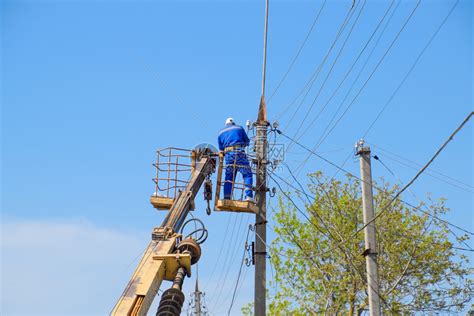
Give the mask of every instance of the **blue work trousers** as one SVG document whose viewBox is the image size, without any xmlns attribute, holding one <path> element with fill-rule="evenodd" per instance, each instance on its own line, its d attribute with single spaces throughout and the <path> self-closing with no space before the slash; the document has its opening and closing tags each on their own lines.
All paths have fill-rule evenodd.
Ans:
<svg viewBox="0 0 474 316">
<path fill-rule="evenodd" d="M 245 191 L 245 196 L 251 198 L 253 197 L 252 186 L 252 173 L 250 165 L 245 152 L 243 151 L 233 151 L 225 153 L 225 160 L 226 168 L 225 172 L 224 195 L 224 199 L 231 199 L 232 189 L 233 183 L 235 179 L 237 171 L 241 173 L 244 181 Z"/>
</svg>

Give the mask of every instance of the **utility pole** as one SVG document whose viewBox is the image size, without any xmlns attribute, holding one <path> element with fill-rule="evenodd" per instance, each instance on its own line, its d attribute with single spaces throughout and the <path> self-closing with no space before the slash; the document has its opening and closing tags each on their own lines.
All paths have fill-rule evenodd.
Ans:
<svg viewBox="0 0 474 316">
<path fill-rule="evenodd" d="M 266 193 L 267 189 L 266 184 L 267 144 L 267 131 L 268 125 L 266 119 L 262 117 L 256 122 L 256 155 L 257 159 L 256 190 L 256 202 L 258 209 L 256 216 L 255 229 L 255 279 L 255 316 L 264 316 L 266 313 L 266 262 L 267 258 L 266 245 Z M 260 108 L 264 110 L 265 104 L 262 96 L 262 102 Z M 259 117 L 261 116 L 259 111 Z"/>
<path fill-rule="evenodd" d="M 256 216 L 255 231 L 255 281 L 254 304 L 254 312 L 255 316 L 266 316 L 266 262 L 267 258 L 266 245 L 266 191 L 267 193 L 266 180 L 267 150 L 267 133 L 268 125 L 266 110 L 265 97 L 266 58 L 267 44 L 268 12 L 268 0 L 266 0 L 265 14 L 264 43 L 262 78 L 262 91 L 256 124 L 256 138 L 255 142 L 257 163 L 256 186 L 256 202 L 258 209 Z"/>
<path fill-rule="evenodd" d="M 202 292 L 199 291 L 198 285 L 198 281 L 196 280 L 195 290 L 194 295 L 194 315 L 199 316 L 203 315 L 202 314 L 201 307 L 201 298 Z"/>
<path fill-rule="evenodd" d="M 357 150 L 357 154 L 360 158 L 360 165 L 362 193 L 363 213 L 364 227 L 365 243 L 365 249 L 363 253 L 366 259 L 366 264 L 368 289 L 369 307 L 371 316 L 377 316 L 381 315 L 379 291 L 379 283 L 377 261 L 377 248 L 374 216 L 372 183 L 371 164 L 371 152 L 369 146 L 364 146 L 364 140 L 360 140 L 356 146 Z"/>
</svg>

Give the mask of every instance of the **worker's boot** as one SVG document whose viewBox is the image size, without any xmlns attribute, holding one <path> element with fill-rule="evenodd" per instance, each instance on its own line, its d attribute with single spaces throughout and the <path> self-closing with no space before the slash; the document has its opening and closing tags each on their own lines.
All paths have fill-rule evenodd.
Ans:
<svg viewBox="0 0 474 316">
<path fill-rule="evenodd" d="M 252 197 L 248 196 L 246 198 L 245 196 L 245 201 L 250 202 L 255 204 L 255 201 Z"/>
</svg>

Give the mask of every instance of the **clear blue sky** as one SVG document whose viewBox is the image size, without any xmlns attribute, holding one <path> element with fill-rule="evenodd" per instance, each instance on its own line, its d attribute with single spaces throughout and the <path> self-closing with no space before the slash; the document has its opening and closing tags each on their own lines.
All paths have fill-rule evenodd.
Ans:
<svg viewBox="0 0 474 316">
<path fill-rule="evenodd" d="M 129 278 L 153 227 L 161 223 L 165 213 L 156 212 L 148 203 L 152 190 L 154 152 L 157 148 L 171 146 L 190 148 L 202 142 L 216 143 L 216 133 L 229 115 L 244 125 L 246 119 L 255 120 L 260 95 L 264 1 L 121 1 L 1 1 L 2 205 L 2 308 L 2 315 L 99 315 L 110 311 Z M 472 45 L 473 9 L 471 1 L 462 0 L 426 51 L 413 71 L 366 138 L 373 150 L 405 184 L 417 171 L 398 163 L 377 148 L 381 148 L 424 164 L 473 107 Z M 422 49 L 456 1 L 423 1 L 383 62 L 331 134 L 317 150 L 328 159 L 341 164 L 400 82 Z M 207 294 L 208 307 L 213 314 L 226 313 L 240 262 L 246 222 L 254 221 L 251 216 L 222 213 L 206 217 L 200 193 L 197 200 L 200 209 L 194 214 L 205 220 L 210 236 L 203 249 L 203 256 L 199 266 L 201 284 Z M 432 165 L 432 169 L 467 184 L 461 189 L 424 174 L 411 189 L 418 196 L 446 197 L 452 210 L 445 219 L 468 229 L 473 230 L 473 124 L 472 120 Z M 268 44 L 267 91 L 271 94 L 288 67 L 322 3 L 318 1 L 271 1 Z M 297 95 L 326 53 L 352 2 L 328 1 L 303 51 L 276 95 L 268 103 L 269 118 L 273 121 Z M 360 17 L 326 84 L 304 124 L 309 124 L 335 89 L 378 23 L 391 1 L 367 1 Z M 404 0 L 396 10 L 350 97 L 354 96 L 400 29 L 416 2 Z M 372 46 L 372 42 L 347 80 L 301 141 L 312 148 L 339 106 Z M 287 126 L 295 106 L 279 119 L 284 132 L 293 136 L 321 85 L 341 45 L 341 39 L 330 56 L 313 88 L 292 122 Z M 233 310 L 237 315 L 241 306 L 253 299 L 253 270 L 245 267 L 247 274 Z M 214 268 L 228 220 L 239 237 L 226 243 L 230 254 Z M 331 176 L 337 170 L 312 156 L 301 175 L 319 169 Z M 293 169 L 306 157 L 302 148 L 293 147 L 285 158 Z M 398 181 L 379 164 L 374 162 L 373 174 L 394 183 Z M 358 175 L 358 163 L 350 158 L 344 167 Z M 219 276 L 226 279 L 223 291 L 216 283 Z M 227 257 L 229 270 L 227 277 L 221 272 Z M 187 296 L 194 282 L 194 278 L 186 280 Z M 403 197 L 413 202 L 417 200 L 408 193 Z"/>
</svg>

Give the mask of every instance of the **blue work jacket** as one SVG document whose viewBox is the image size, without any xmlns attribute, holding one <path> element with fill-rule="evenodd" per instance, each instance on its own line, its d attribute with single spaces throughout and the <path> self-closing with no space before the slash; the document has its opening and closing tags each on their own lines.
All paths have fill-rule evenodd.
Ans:
<svg viewBox="0 0 474 316">
<path fill-rule="evenodd" d="M 218 138 L 218 142 L 219 150 L 223 151 L 226 147 L 235 146 L 240 146 L 244 147 L 249 145 L 249 139 L 245 131 L 241 126 L 232 124 L 227 124 L 223 129 L 219 131 Z"/>
</svg>

